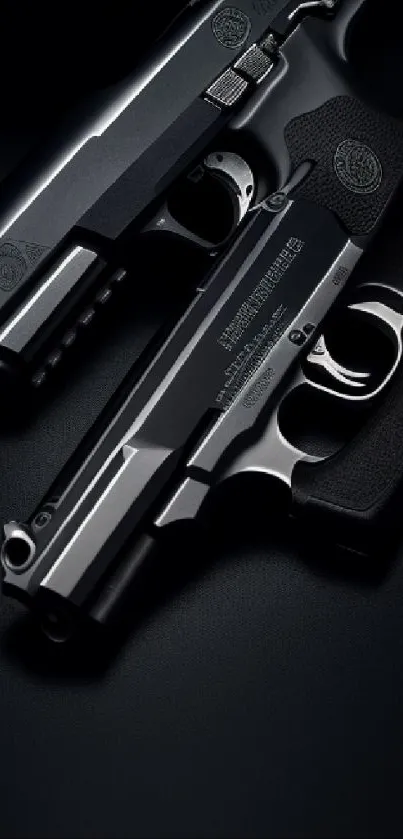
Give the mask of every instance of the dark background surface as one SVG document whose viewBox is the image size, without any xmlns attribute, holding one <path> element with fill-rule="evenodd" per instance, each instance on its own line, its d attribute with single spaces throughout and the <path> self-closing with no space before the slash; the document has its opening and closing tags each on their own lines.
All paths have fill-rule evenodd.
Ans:
<svg viewBox="0 0 403 839">
<path fill-rule="evenodd" d="M 283 519 L 274 514 L 269 497 L 261 497 L 259 521 L 252 520 L 246 539 L 229 526 L 220 549 L 208 542 L 201 569 L 191 549 L 185 556 L 185 566 L 165 598 L 146 597 L 140 618 L 122 643 L 104 653 L 85 646 L 69 649 L 50 645 L 19 606 L 2 601 L 0 612 L 0 836 L 112 837 L 341 836 L 402 836 L 403 704 L 403 552 L 398 550 L 390 561 L 383 556 L 374 564 L 346 562 L 329 554 L 323 534 L 310 533 L 310 547 L 304 547 Z M 95 341 L 84 362 L 70 375 L 65 375 L 52 395 L 36 414 L 0 437 L 0 520 L 28 515 L 121 380 L 160 321 L 163 311 L 137 308 L 135 293 L 132 304 Z M 363 279 L 403 280 L 402 195 L 385 232 L 359 270 Z M 19 123 L 1 127 L 3 171 L 13 164 L 14 142 L 30 143 Z M 47 91 L 41 66 L 30 82 L 38 102 L 46 102 Z M 15 89 L 22 98 L 23 80 L 15 76 Z M 174 553 L 165 560 L 175 565 Z"/>
</svg>

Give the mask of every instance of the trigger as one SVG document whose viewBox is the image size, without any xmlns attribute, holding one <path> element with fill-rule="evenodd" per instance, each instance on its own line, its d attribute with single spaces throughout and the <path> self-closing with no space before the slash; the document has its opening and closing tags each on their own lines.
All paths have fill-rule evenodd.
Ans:
<svg viewBox="0 0 403 839">
<path fill-rule="evenodd" d="M 323 369 L 327 371 L 333 379 L 350 387 L 361 388 L 365 386 L 364 382 L 355 380 L 357 374 L 353 371 L 346 371 L 346 375 L 340 371 L 339 366 L 335 361 L 335 364 L 329 355 L 329 358 L 321 365 Z M 364 374 L 366 377 L 368 374 Z M 359 376 L 363 374 L 358 374 Z"/>
<path fill-rule="evenodd" d="M 364 387 L 365 383 L 358 380 L 369 379 L 370 373 L 351 370 L 338 363 L 331 355 L 326 346 L 324 336 L 322 335 L 315 346 L 312 350 L 307 359 L 308 363 L 315 364 L 328 372 L 330 376 L 339 382 L 350 387 Z"/>
</svg>

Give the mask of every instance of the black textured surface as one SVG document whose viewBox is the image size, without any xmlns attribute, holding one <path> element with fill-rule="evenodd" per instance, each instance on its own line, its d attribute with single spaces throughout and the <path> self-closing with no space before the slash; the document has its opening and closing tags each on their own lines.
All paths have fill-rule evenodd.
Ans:
<svg viewBox="0 0 403 839">
<path fill-rule="evenodd" d="M 284 132 L 292 163 L 295 168 L 307 160 L 313 160 L 317 166 L 297 191 L 301 197 L 323 204 L 336 213 L 352 235 L 361 235 L 369 233 L 377 222 L 385 206 L 402 178 L 403 164 L 403 122 L 373 111 L 355 99 L 343 96 L 333 99 L 315 111 L 306 114 L 291 121 Z M 342 184 L 335 172 L 334 161 L 336 150 L 343 141 L 354 141 L 367 145 L 377 156 L 383 168 L 383 178 L 378 190 L 368 194 L 356 194 Z"/>
<path fill-rule="evenodd" d="M 48 648 L 29 623 L 19 622 L 17 608 L 4 607 L 0 615 L 2 676 L 0 691 L 2 718 L 1 836 L 21 837 L 252 837 L 400 837 L 403 814 L 401 796 L 403 687 L 401 613 L 403 573 L 399 565 L 384 583 L 368 583 L 331 576 L 325 551 L 317 566 L 308 566 L 285 539 L 277 546 L 272 538 L 270 546 L 221 554 L 215 566 L 158 610 L 154 608 L 105 671 L 96 669 L 96 657 L 84 652 L 74 661 L 59 648 Z M 21 791 L 21 772 L 28 780 Z"/>
</svg>

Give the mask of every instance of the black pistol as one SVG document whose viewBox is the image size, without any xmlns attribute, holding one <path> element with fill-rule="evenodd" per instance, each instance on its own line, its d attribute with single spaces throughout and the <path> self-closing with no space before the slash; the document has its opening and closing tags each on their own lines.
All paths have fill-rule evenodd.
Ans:
<svg viewBox="0 0 403 839">
<path fill-rule="evenodd" d="M 172 235 L 183 237 L 187 221 L 177 209 L 192 205 L 187 196 L 213 171 L 230 198 L 231 224 L 213 241 L 202 216 L 195 212 L 190 234 L 195 248 L 214 248 L 214 259 L 195 289 L 192 301 L 162 347 L 82 456 L 80 451 L 28 523 L 9 522 L 5 527 L 2 554 L 5 593 L 25 602 L 43 614 L 49 635 L 62 638 L 84 618 L 105 624 L 115 614 L 138 573 L 158 547 L 161 530 L 173 523 L 200 517 L 211 489 L 247 473 L 257 472 L 283 482 L 290 492 L 290 512 L 297 518 L 327 529 L 335 542 L 365 555 L 376 548 L 380 532 L 397 528 L 402 477 L 401 433 L 403 426 L 401 375 L 403 290 L 397 286 L 355 284 L 353 270 L 381 224 L 403 177 L 403 123 L 371 107 L 362 95 L 360 79 L 348 60 L 348 42 L 365 3 L 320 0 L 307 3 L 239 3 L 236 10 L 222 3 L 214 3 L 200 30 L 221 56 L 222 46 L 228 61 L 191 104 L 212 119 L 218 134 L 194 156 L 184 181 L 180 177 L 165 204 L 149 221 L 153 233 L 168 225 Z M 313 395 L 329 411 L 355 412 L 354 434 L 330 455 L 305 451 L 290 434 L 289 415 L 303 413 Z M 106 237 L 122 231 L 122 183 L 117 182 L 108 195 L 108 214 L 89 210 L 81 227 Z M 251 10 L 268 6 L 276 12 L 265 31 L 257 35 Z M 356 353 L 356 345 L 375 349 L 367 364 Z M 132 549 L 124 555 L 121 550 L 130 536 Z"/>
</svg>

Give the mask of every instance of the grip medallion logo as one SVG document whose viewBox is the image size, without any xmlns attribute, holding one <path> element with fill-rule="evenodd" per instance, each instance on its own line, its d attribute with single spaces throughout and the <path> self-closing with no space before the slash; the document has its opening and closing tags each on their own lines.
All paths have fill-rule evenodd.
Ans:
<svg viewBox="0 0 403 839">
<path fill-rule="evenodd" d="M 26 273 L 36 265 L 48 249 L 47 247 L 33 243 L 7 240 L 0 243 L 0 290 L 7 293 L 12 291 L 17 287 L 24 277 Z"/>
<path fill-rule="evenodd" d="M 242 11 L 234 7 L 226 7 L 216 14 L 212 21 L 212 31 L 218 42 L 228 49 L 236 49 L 243 45 L 247 39 L 251 29 L 251 22 L 248 16 Z"/>
<path fill-rule="evenodd" d="M 17 286 L 23 277 L 27 269 L 27 263 L 21 251 L 14 245 L 10 243 L 4 243 L 0 248 L 0 290 L 8 292 Z"/>
<path fill-rule="evenodd" d="M 383 171 L 381 162 L 373 150 L 363 143 L 353 140 L 345 140 L 337 147 L 334 159 L 334 169 L 337 176 L 340 181 L 348 190 L 357 194 L 365 195 L 373 193 L 380 187 L 383 177 Z"/>
</svg>

